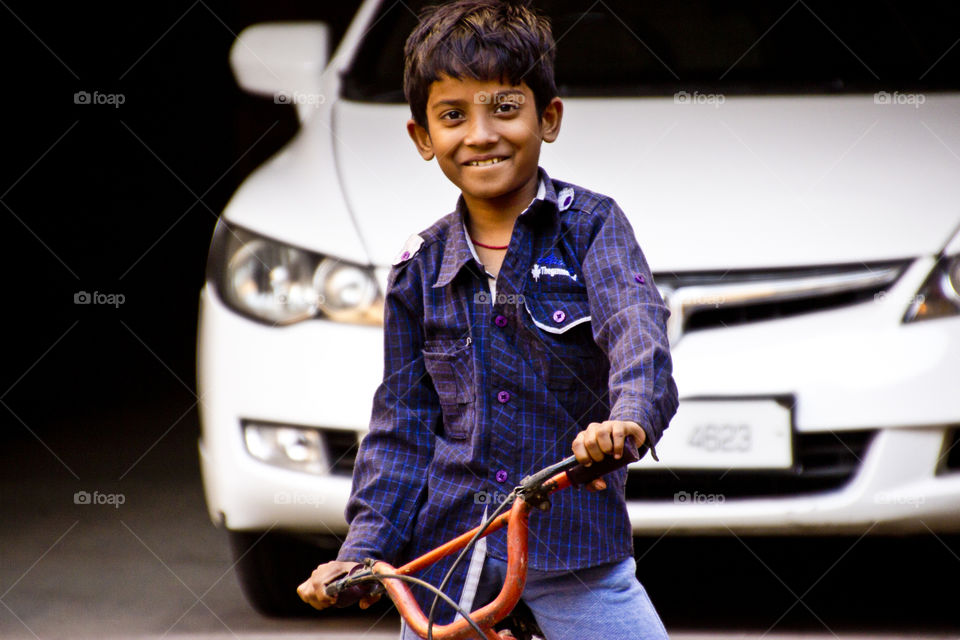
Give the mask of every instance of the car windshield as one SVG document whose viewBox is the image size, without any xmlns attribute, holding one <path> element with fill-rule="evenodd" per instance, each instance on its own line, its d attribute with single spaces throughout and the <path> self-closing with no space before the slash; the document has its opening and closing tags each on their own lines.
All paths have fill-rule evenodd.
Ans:
<svg viewBox="0 0 960 640">
<path fill-rule="evenodd" d="M 556 77 L 561 96 L 632 96 L 671 95 L 679 91 L 720 92 L 730 94 L 808 94 L 919 90 L 957 90 L 960 86 L 960 2 L 924 0 L 874 2 L 823 0 L 693 0 L 676 2 L 615 0 L 553 0 L 532 3 L 551 18 L 557 46 Z M 357 101 L 402 102 L 402 51 L 404 40 L 416 24 L 416 14 L 426 2 L 384 0 L 377 21 L 367 32 L 344 78 L 344 96 Z"/>
</svg>

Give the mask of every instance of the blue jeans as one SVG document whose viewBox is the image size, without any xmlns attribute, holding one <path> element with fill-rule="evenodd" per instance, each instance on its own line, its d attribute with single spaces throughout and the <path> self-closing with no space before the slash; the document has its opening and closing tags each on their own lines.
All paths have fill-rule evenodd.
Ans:
<svg viewBox="0 0 960 640">
<path fill-rule="evenodd" d="M 632 557 L 622 561 L 573 572 L 529 570 L 522 598 L 532 611 L 547 640 L 666 640 L 668 635 L 645 590 L 636 577 L 636 563 Z M 472 609 L 476 609 L 495 598 L 502 586 L 506 570 L 506 562 L 486 556 Z M 401 635 L 402 640 L 414 640 L 418 637 L 403 624 Z"/>
</svg>

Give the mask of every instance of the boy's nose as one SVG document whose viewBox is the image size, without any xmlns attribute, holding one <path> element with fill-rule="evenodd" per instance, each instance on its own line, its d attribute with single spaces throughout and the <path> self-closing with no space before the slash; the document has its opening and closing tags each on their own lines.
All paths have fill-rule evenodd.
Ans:
<svg viewBox="0 0 960 640">
<path fill-rule="evenodd" d="M 464 141 L 468 146 L 488 146 L 496 142 L 498 137 L 494 124 L 487 117 L 478 117 L 472 119 L 469 125 L 467 135 Z"/>
</svg>

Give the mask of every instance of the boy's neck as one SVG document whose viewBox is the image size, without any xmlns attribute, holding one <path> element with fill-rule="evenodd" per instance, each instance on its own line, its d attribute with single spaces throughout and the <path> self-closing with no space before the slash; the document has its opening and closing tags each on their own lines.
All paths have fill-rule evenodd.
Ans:
<svg viewBox="0 0 960 640">
<path fill-rule="evenodd" d="M 535 197 L 538 192 L 539 173 L 535 173 L 532 178 L 520 189 L 493 199 L 475 198 L 463 193 L 464 200 L 468 213 L 467 227 L 472 238 L 496 244 L 507 244 L 512 233 L 514 222 Z"/>
</svg>

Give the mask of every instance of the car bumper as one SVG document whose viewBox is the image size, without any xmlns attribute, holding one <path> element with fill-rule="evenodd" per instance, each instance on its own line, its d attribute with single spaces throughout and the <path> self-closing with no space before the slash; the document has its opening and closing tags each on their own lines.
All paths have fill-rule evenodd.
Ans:
<svg viewBox="0 0 960 640">
<path fill-rule="evenodd" d="M 945 434 L 960 424 L 960 317 L 902 325 L 903 300 L 914 294 L 932 262 L 918 259 L 882 299 L 834 310 L 728 328 L 699 331 L 686 336 L 673 348 L 675 375 L 682 399 L 793 397 L 793 429 L 797 433 L 876 430 L 848 482 L 834 490 L 803 496 L 726 497 L 629 501 L 629 512 L 636 534 L 721 532 L 754 533 L 960 531 L 960 472 L 943 472 Z M 286 327 L 271 327 L 244 319 L 225 307 L 209 285 L 202 293 L 198 357 L 202 427 L 200 452 L 210 517 L 234 530 L 279 528 L 341 535 L 347 530 L 343 512 L 351 485 L 349 477 L 305 474 L 265 464 L 247 454 L 240 429 L 244 419 L 365 433 L 372 397 L 382 373 L 382 332 L 377 328 L 353 326 L 317 320 Z M 633 471 L 631 482 L 643 482 L 643 471 Z"/>
<path fill-rule="evenodd" d="M 890 534 L 960 531 L 960 473 L 936 474 L 943 452 L 945 428 L 882 428 L 868 448 L 854 477 L 841 489 L 804 496 L 783 496 L 759 498 L 731 498 L 707 492 L 679 494 L 671 500 L 652 502 L 629 501 L 628 508 L 635 534 L 710 534 L 719 533 L 756 534 L 814 534 L 818 535 L 863 533 Z M 642 477 L 631 480 L 642 482 Z"/>
</svg>

